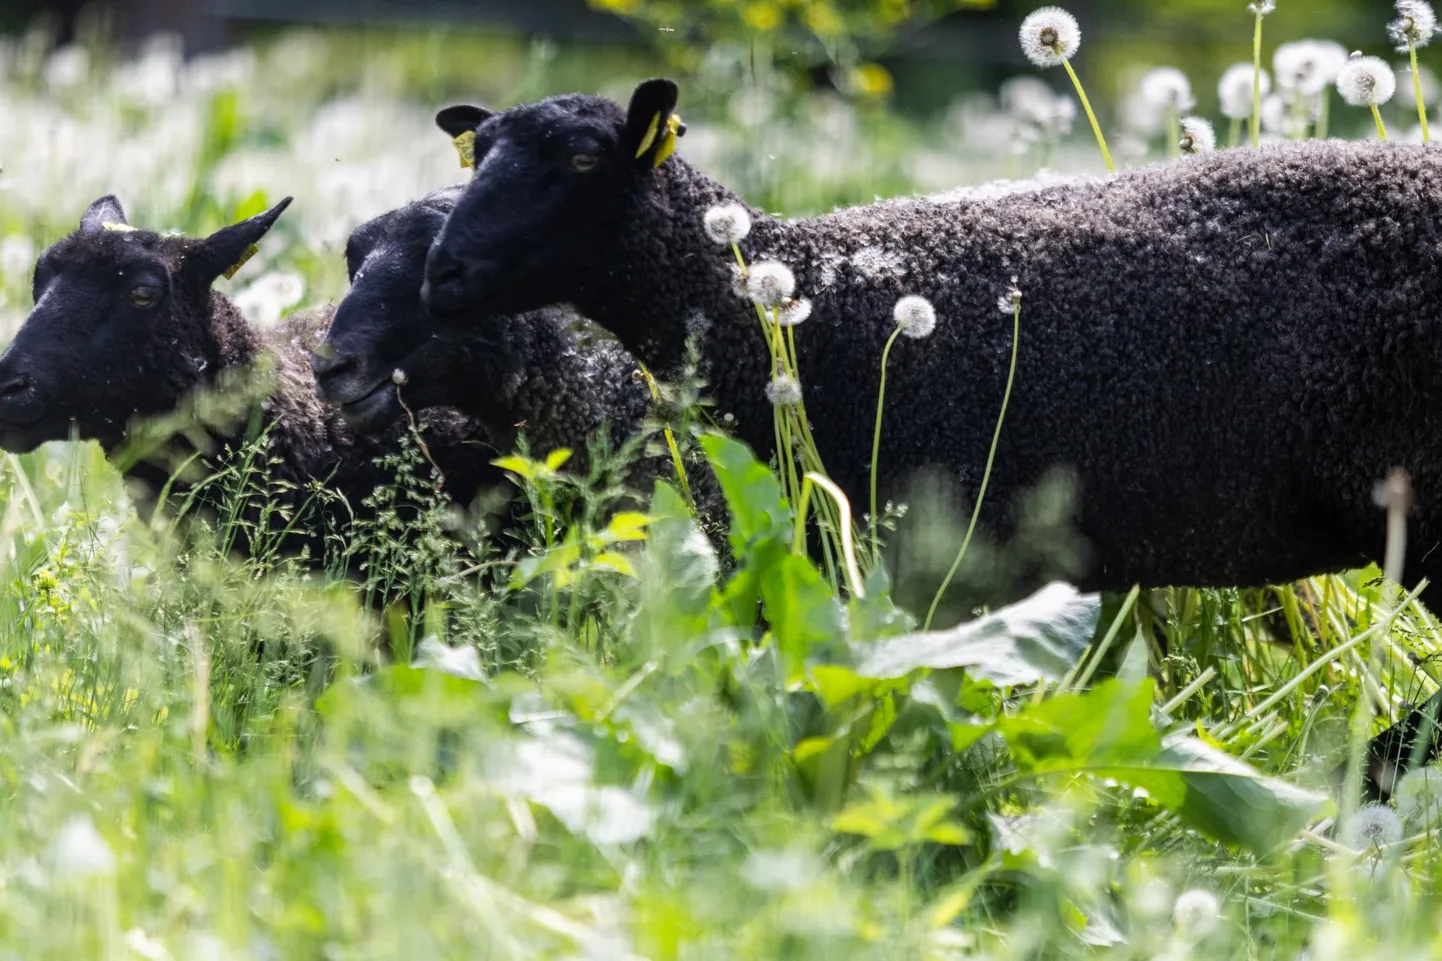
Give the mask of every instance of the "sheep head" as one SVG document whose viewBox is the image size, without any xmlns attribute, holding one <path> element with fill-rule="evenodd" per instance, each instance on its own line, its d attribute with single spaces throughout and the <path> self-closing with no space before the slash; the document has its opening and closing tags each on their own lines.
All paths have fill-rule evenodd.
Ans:
<svg viewBox="0 0 1442 961">
<path fill-rule="evenodd" d="M 219 358 L 210 289 L 215 280 L 241 261 L 291 202 L 288 198 L 268 211 L 203 238 L 167 236 L 129 226 L 118 200 L 108 195 L 91 204 L 74 232 L 47 249 L 37 261 L 33 281 L 34 307 L 0 360 L 0 447 L 21 453 L 47 441 L 66 438 L 74 424 L 82 438 L 96 439 L 109 449 L 122 439 L 131 416 L 152 416 L 172 409 L 183 393 L 202 382 Z"/>
<path fill-rule="evenodd" d="M 452 106 L 438 113 L 437 123 L 453 139 L 474 132 L 472 177 L 428 257 L 425 295 L 432 310 L 443 317 L 492 313 L 514 313 L 576 298 L 584 281 L 583 266 L 614 244 L 630 200 L 655 177 L 654 170 L 667 158 L 683 128 L 674 114 L 678 89 L 672 81 L 656 79 L 638 85 L 626 110 L 601 96 L 565 95 L 495 113 L 476 107 Z"/>
</svg>

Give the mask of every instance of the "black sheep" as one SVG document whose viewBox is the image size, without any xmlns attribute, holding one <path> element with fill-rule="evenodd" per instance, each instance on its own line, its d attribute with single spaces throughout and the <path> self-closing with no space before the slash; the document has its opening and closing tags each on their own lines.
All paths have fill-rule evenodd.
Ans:
<svg viewBox="0 0 1442 961">
<path fill-rule="evenodd" d="M 900 297 L 919 294 L 934 304 L 938 324 L 928 340 L 901 340 L 891 355 L 880 473 L 891 490 L 913 469 L 937 465 L 974 492 L 985 462 L 1012 345 L 1012 319 L 997 303 L 1015 283 L 1023 294 L 1019 371 L 982 520 L 1004 535 L 1013 499 L 1050 469 L 1062 465 L 1076 476 L 1082 530 L 1094 550 L 1084 586 L 1257 585 L 1353 567 L 1382 556 L 1384 523 L 1372 499 L 1374 485 L 1395 465 L 1409 470 L 1415 493 L 1406 579 L 1430 578 L 1433 607 L 1442 586 L 1442 460 L 1434 452 L 1442 401 L 1442 306 L 1435 277 L 1442 254 L 1442 158 L 1427 148 L 1397 144 L 1310 142 L 1276 146 L 1260 152 L 1222 151 L 1110 178 L 988 200 L 936 202 L 922 198 L 885 202 L 789 223 L 749 211 L 754 227 L 741 245 L 749 261 L 780 259 L 814 310 L 796 331 L 804 393 L 821 455 L 835 478 L 859 503 L 865 489 L 880 356 Z M 659 374 L 676 370 L 688 335 L 698 335 L 712 398 L 756 449 L 771 448 L 767 354 L 752 307 L 735 294 L 734 266 L 706 234 L 703 216 L 736 196 L 679 157 L 663 158 L 677 90 L 668 80 L 640 84 L 627 110 L 596 96 L 570 95 L 496 112 L 451 107 L 437 118 L 449 133 L 476 132 L 476 171 L 428 260 L 431 309 L 462 322 L 563 300 L 606 327 Z"/>
<path fill-rule="evenodd" d="M 90 206 L 76 231 L 42 253 L 34 273 L 34 308 L 0 359 L 0 447 L 18 453 L 69 435 L 73 424 L 81 438 L 97 440 L 110 455 L 127 447 L 134 423 L 172 414 L 201 390 L 268 367 L 269 389 L 259 403 L 257 424 L 244 415 L 220 426 L 181 422 L 159 455 L 126 467 L 154 496 L 169 483 L 174 462 L 195 452 L 190 441 L 197 438 L 207 455 L 240 448 L 259 425 L 267 428 L 270 480 L 282 481 L 296 504 L 311 503 L 321 512 L 280 546 L 289 553 L 308 549 L 312 563 L 322 563 L 325 536 L 339 533 L 376 487 L 394 481 L 394 472 L 375 463 L 378 457 L 396 452 L 406 424 L 394 423 L 378 435 L 350 432 L 335 408 L 318 400 L 307 360 L 329 321 L 329 311 L 301 312 L 263 336 L 211 285 L 268 231 L 290 201 L 203 239 L 161 235 L 129 227 L 119 202 L 107 195 Z M 475 443 L 486 435 L 478 425 L 450 411 L 427 417 L 422 435 L 445 480 L 445 493 L 464 506 L 483 485 L 502 482 L 501 472 L 488 463 L 494 452 Z M 315 498 L 316 483 L 345 499 Z M 173 502 L 187 489 L 184 479 L 170 489 Z"/>
<path fill-rule="evenodd" d="M 429 316 L 421 297 L 426 255 L 462 190 L 451 186 L 366 222 L 352 233 L 345 252 L 352 287 L 336 308 L 329 334 L 311 361 L 322 397 L 337 404 L 350 425 L 357 430 L 385 429 L 401 413 L 401 400 L 413 410 L 452 407 L 484 424 L 500 452 L 512 450 L 521 429 L 537 454 L 565 446 L 583 460 L 589 439 L 605 424 L 616 444 L 638 432 L 652 402 L 635 360 L 613 341 L 583 342 L 570 328 L 572 319 L 561 310 L 545 309 L 506 318 L 504 327 L 442 328 Z"/>
</svg>

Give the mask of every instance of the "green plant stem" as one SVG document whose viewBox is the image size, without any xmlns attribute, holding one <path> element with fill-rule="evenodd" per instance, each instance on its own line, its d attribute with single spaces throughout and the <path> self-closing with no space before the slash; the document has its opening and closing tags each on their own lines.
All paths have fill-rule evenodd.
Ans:
<svg viewBox="0 0 1442 961">
<path fill-rule="evenodd" d="M 1425 104 L 1422 93 L 1422 88 L 1418 71 L 1418 63 L 1415 43 L 1409 40 L 1408 46 L 1412 78 L 1423 142 L 1430 143 L 1430 134 Z"/>
<path fill-rule="evenodd" d="M 943 595 L 959 569 L 975 530 L 993 467 L 1000 436 L 1015 378 L 1019 344 L 1019 329 L 1021 302 L 1017 299 L 1013 311 L 1013 343 L 1007 379 L 1001 406 L 980 485 L 968 527 L 961 546 L 951 566 L 932 600 L 923 626 L 923 630 L 929 630 Z"/>
<path fill-rule="evenodd" d="M 1263 18 L 1259 13 L 1255 18 L 1253 45 L 1253 107 L 1250 119 L 1250 139 L 1252 148 L 1258 148 L 1260 137 L 1260 121 L 1261 99 L 1260 89 L 1261 59 L 1262 25 Z"/>
<path fill-rule="evenodd" d="M 1111 173 L 1115 173 L 1115 166 L 1098 122 L 1077 74 L 1066 59 L 1062 63 L 1075 88 L 1081 103 L 1090 123 L 1102 154 L 1107 170 Z"/>
<path fill-rule="evenodd" d="M 1380 140 L 1384 141 L 1388 141 L 1388 135 L 1379 110 L 1376 104 L 1372 104 L 1371 110 Z"/>
<path fill-rule="evenodd" d="M 1318 139 L 1326 139 L 1329 131 L 1330 95 L 1331 87 L 1325 88 L 1320 96 L 1317 124 L 1314 129 L 1314 136 Z"/>
<path fill-rule="evenodd" d="M 1168 143 L 1166 148 L 1168 156 L 1175 158 L 1181 156 L 1181 132 L 1179 111 L 1173 106 L 1169 106 L 1166 110 L 1166 119 Z"/>
<path fill-rule="evenodd" d="M 1233 118 L 1230 122 L 1228 145 L 1232 147 L 1237 147 L 1241 136 L 1242 122 L 1239 118 Z"/>
<path fill-rule="evenodd" d="M 878 481 L 879 450 L 881 437 L 887 369 L 889 354 L 901 331 L 899 324 L 886 341 L 881 358 L 881 366 L 873 440 L 870 475 L 869 505 L 873 563 L 877 563 L 880 556 L 877 489 Z"/>
</svg>

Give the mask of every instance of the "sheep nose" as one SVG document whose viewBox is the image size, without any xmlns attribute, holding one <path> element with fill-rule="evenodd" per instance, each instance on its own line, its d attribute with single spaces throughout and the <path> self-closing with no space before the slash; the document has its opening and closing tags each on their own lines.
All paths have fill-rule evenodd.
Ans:
<svg viewBox="0 0 1442 961">
<path fill-rule="evenodd" d="M 0 383 L 0 402 L 12 400 L 23 394 L 31 388 L 31 379 L 26 375 L 21 374 L 12 377 Z"/>
</svg>

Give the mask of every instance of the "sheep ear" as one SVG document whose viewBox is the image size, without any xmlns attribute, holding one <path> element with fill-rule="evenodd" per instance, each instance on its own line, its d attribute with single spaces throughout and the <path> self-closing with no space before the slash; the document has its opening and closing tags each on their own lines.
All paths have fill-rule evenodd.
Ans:
<svg viewBox="0 0 1442 961">
<path fill-rule="evenodd" d="M 475 168 L 475 130 L 484 121 L 494 115 L 494 112 L 482 107 L 471 105 L 455 105 L 440 109 L 435 118 L 436 125 L 451 137 L 459 156 L 462 168 Z"/>
<path fill-rule="evenodd" d="M 628 109 L 625 143 L 631 151 L 638 166 L 646 168 L 657 167 L 674 150 L 676 137 L 684 132 L 684 126 L 673 112 L 678 101 L 678 86 L 668 79 L 651 79 L 641 83 L 634 91 Z"/>
<path fill-rule="evenodd" d="M 93 202 L 82 217 L 78 229 L 83 233 L 97 232 L 106 229 L 124 228 L 129 226 L 122 207 L 117 198 L 112 195 L 106 195 Z"/>
<path fill-rule="evenodd" d="M 258 250 L 256 244 L 271 228 L 279 217 L 290 204 L 293 198 L 286 197 L 271 209 L 248 219 L 221 229 L 201 242 L 195 255 L 199 258 L 198 265 L 208 280 L 213 281 L 220 276 L 232 277 Z"/>
</svg>

